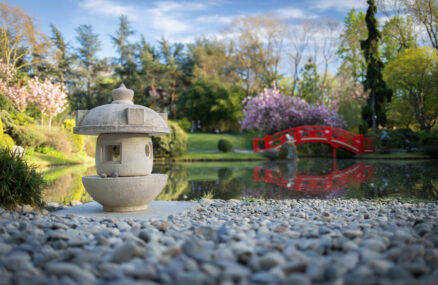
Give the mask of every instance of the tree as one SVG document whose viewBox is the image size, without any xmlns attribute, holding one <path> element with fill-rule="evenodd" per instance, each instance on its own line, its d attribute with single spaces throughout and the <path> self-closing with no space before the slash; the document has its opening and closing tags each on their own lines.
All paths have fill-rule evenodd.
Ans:
<svg viewBox="0 0 438 285">
<path fill-rule="evenodd" d="M 323 102 L 322 93 L 320 87 L 320 80 L 319 75 L 317 71 L 316 64 L 309 58 L 306 64 L 303 69 L 302 75 L 302 79 L 299 84 L 299 94 L 300 98 L 304 99 L 307 103 L 312 104 L 322 104 Z"/>
<path fill-rule="evenodd" d="M 366 21 L 368 32 L 368 38 L 361 41 L 361 49 L 363 50 L 367 66 L 366 77 L 364 83 L 364 90 L 370 90 L 370 96 L 365 107 L 362 109 L 362 117 L 369 127 L 376 128 L 377 124 L 385 126 L 386 122 L 386 117 L 384 108 L 384 104 L 391 101 L 392 91 L 386 87 L 386 83 L 383 81 L 382 74 L 383 64 L 379 56 L 379 42 L 381 35 L 378 29 L 378 23 L 375 17 L 377 10 L 374 0 L 367 0 L 368 7 L 365 19 Z"/>
<path fill-rule="evenodd" d="M 291 49 L 292 51 L 288 53 L 289 59 L 291 64 L 292 80 L 292 86 L 290 95 L 293 96 L 298 85 L 300 69 L 301 69 L 301 63 L 304 57 L 304 53 L 306 50 L 312 37 L 314 29 L 314 24 L 310 21 L 301 21 L 300 25 L 296 25 L 291 31 L 289 35 L 291 43 L 292 48 Z"/>
<path fill-rule="evenodd" d="M 215 40 L 209 40 L 206 38 L 196 39 L 195 43 L 188 45 L 189 54 L 188 55 L 187 63 L 190 69 L 190 75 L 194 81 L 204 79 L 219 80 L 231 84 L 239 84 L 240 79 L 237 72 L 236 57 L 232 55 L 231 48 L 223 42 Z"/>
<path fill-rule="evenodd" d="M 129 36 L 134 35 L 134 30 L 132 30 L 130 23 L 128 20 L 127 16 L 122 14 L 119 18 L 119 25 L 118 29 L 115 33 L 115 35 L 111 35 L 110 37 L 112 41 L 114 46 L 119 54 L 119 58 L 117 59 L 117 63 L 122 66 L 133 60 L 132 57 L 132 46 L 128 40 Z"/>
<path fill-rule="evenodd" d="M 385 23 L 382 30 L 382 42 L 383 50 L 382 55 L 386 63 L 390 62 L 394 58 L 401 52 L 405 49 L 409 48 L 413 48 L 417 46 L 417 38 L 412 20 L 410 17 L 405 18 L 397 16 L 395 16 Z"/>
<path fill-rule="evenodd" d="M 346 124 L 343 118 L 334 111 L 327 108 L 322 105 L 314 106 L 307 103 L 303 100 L 295 96 L 285 96 L 275 86 L 271 89 L 267 89 L 255 97 L 248 97 L 244 99 L 244 110 L 243 108 L 244 118 L 242 124 L 242 129 L 258 129 L 272 134 L 272 133 L 294 127 L 305 125 L 320 125 L 318 124 L 344 128 Z"/>
<path fill-rule="evenodd" d="M 14 76 L 14 71 L 11 65 L 5 64 L 0 61 L 0 92 L 6 95 L 12 102 L 17 110 L 24 112 L 28 104 L 28 92 L 25 83 L 19 79 Z"/>
<path fill-rule="evenodd" d="M 417 22 L 423 26 L 427 34 L 429 41 L 431 45 L 434 49 L 438 50 L 438 6 L 436 0 L 402 0 L 407 9 L 410 14 Z"/>
<path fill-rule="evenodd" d="M 202 79 L 193 83 L 190 89 L 182 94 L 178 100 L 178 107 L 180 111 L 186 114 L 188 119 L 194 121 L 200 120 L 204 130 L 220 129 L 222 131 L 239 130 L 239 120 L 242 116 L 242 110 L 241 101 L 246 93 L 238 86 L 230 86 L 219 81 L 215 80 Z"/>
<path fill-rule="evenodd" d="M 103 62 L 98 59 L 97 53 L 101 48 L 101 44 L 99 40 L 98 35 L 94 33 L 91 25 L 80 25 L 76 30 L 77 34 L 76 39 L 80 46 L 76 49 L 77 55 L 76 55 L 79 62 L 79 69 L 78 71 L 79 77 L 75 84 L 75 90 L 73 94 L 72 103 L 78 107 L 87 108 L 97 105 L 96 96 L 92 89 L 94 87 L 97 80 L 99 71 L 103 69 Z"/>
<path fill-rule="evenodd" d="M 60 113 L 64 111 L 67 105 L 67 95 L 64 93 L 62 83 L 57 83 L 53 84 L 50 80 L 46 78 L 43 82 L 40 82 L 37 77 L 36 77 L 28 81 L 30 92 L 30 100 L 38 106 L 41 111 L 42 115 L 45 115 L 49 117 L 49 129 L 51 126 L 51 122 L 53 117 Z M 42 123 L 43 126 L 43 120 Z"/>
<path fill-rule="evenodd" d="M 237 39 L 230 42 L 234 49 L 234 55 L 237 59 L 239 69 L 247 95 L 255 95 L 265 86 L 279 79 L 279 64 L 283 48 L 284 41 L 287 34 L 287 26 L 283 20 L 272 15 L 266 15 L 264 16 L 256 16 L 238 17 L 233 20 L 231 27 L 227 30 L 227 34 L 235 35 Z"/>
<path fill-rule="evenodd" d="M 0 2 L 0 59 L 6 64 L 11 66 L 14 70 L 18 71 L 23 68 L 31 66 L 39 62 L 50 44 L 46 36 L 37 29 L 35 24 L 35 20 L 31 17 L 20 7 L 11 5 L 6 2 Z"/>
<path fill-rule="evenodd" d="M 71 55 L 68 50 L 68 44 L 65 40 L 60 31 L 52 24 L 50 25 L 52 33 L 51 39 L 56 49 L 55 55 L 54 56 L 55 62 L 53 66 L 53 70 L 54 78 L 59 82 L 65 85 L 66 84 L 67 76 L 71 75 L 72 71 L 72 66 L 73 60 Z"/>
<path fill-rule="evenodd" d="M 345 74 L 350 74 L 353 81 L 359 82 L 363 80 L 365 72 L 365 68 L 366 64 L 364 56 L 361 50 L 360 41 L 368 36 L 365 20 L 365 14 L 361 12 L 357 13 L 353 8 L 349 13 L 344 22 L 344 30 L 341 36 L 341 42 L 337 53 L 342 61 L 340 68 Z"/>
<path fill-rule="evenodd" d="M 438 51 L 428 47 L 407 49 L 398 56 L 390 63 L 385 67 L 383 75 L 385 80 L 395 91 L 396 96 L 406 104 L 412 106 L 417 122 L 422 130 L 429 131 L 436 124 L 438 113 L 438 89 L 435 87 L 438 86 Z"/>
</svg>

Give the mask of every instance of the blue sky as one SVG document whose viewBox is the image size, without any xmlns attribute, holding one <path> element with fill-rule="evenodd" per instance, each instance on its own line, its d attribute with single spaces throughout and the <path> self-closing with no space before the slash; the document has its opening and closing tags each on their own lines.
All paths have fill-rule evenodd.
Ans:
<svg viewBox="0 0 438 285">
<path fill-rule="evenodd" d="M 28 14 L 35 16 L 38 21 L 40 30 L 50 35 L 49 24 L 54 24 L 71 44 L 75 46 L 75 29 L 82 24 L 91 24 L 100 37 L 102 44 L 102 50 L 100 56 L 113 56 L 115 51 L 108 37 L 117 29 L 119 14 L 126 14 L 137 34 L 130 39 L 134 41 L 143 35 L 149 43 L 154 44 L 163 37 L 173 42 L 190 42 L 199 36 L 215 37 L 227 27 L 235 16 L 256 15 L 270 12 L 280 16 L 292 24 L 297 23 L 300 19 L 332 18 L 342 23 L 348 11 L 354 8 L 363 12 L 366 8 L 366 0 L 358 0 L 240 0 L 185 1 L 119 0 L 15 0 L 9 3 L 24 8 Z"/>
</svg>

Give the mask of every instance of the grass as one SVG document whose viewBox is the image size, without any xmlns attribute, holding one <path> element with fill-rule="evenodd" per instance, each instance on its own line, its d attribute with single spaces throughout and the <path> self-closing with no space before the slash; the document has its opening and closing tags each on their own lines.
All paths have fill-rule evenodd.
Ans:
<svg viewBox="0 0 438 285">
<path fill-rule="evenodd" d="M 218 150 L 217 146 L 219 139 L 226 139 L 230 141 L 233 145 L 233 149 L 246 150 L 251 150 L 252 152 L 253 147 L 252 142 L 253 134 L 239 134 L 235 135 L 229 134 L 220 134 L 200 133 L 192 134 L 188 133 L 188 152 L 205 152 L 216 151 Z"/>
<path fill-rule="evenodd" d="M 94 159 L 88 156 L 84 153 L 81 153 L 69 155 L 64 154 L 54 149 L 50 149 L 44 153 L 41 153 L 30 150 L 26 150 L 26 154 L 23 158 L 27 163 L 31 165 L 35 165 L 39 167 L 44 167 L 58 165 L 78 164 L 89 163 L 94 163 Z"/>
<path fill-rule="evenodd" d="M 261 156 L 252 152 L 252 142 L 253 134 L 221 134 L 199 133 L 192 134 L 188 133 L 188 149 L 186 153 L 180 157 L 175 159 L 179 161 L 224 161 L 261 160 L 266 159 Z M 228 139 L 232 144 L 234 150 L 242 150 L 248 152 L 233 152 L 225 153 L 219 152 L 217 147 L 219 139 Z"/>
</svg>

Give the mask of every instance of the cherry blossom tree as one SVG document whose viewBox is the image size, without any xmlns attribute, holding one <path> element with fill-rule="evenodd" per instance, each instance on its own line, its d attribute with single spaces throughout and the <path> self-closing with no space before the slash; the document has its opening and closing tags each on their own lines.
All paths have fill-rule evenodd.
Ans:
<svg viewBox="0 0 438 285">
<path fill-rule="evenodd" d="M 50 79 L 46 79 L 42 82 L 39 81 L 37 77 L 36 77 L 28 81 L 30 92 L 29 99 L 37 105 L 41 111 L 42 115 L 49 116 L 49 129 L 51 126 L 51 122 L 53 117 L 60 113 L 64 111 L 67 105 L 67 96 L 63 90 L 63 86 L 61 83 L 57 83 L 53 84 Z"/>
<path fill-rule="evenodd" d="M 14 75 L 12 66 L 4 63 L 0 59 L 0 92 L 6 95 L 13 103 L 18 110 L 22 112 L 26 109 L 28 102 L 27 98 L 28 96 L 28 92 L 26 87 L 22 81 L 14 82 Z"/>
<path fill-rule="evenodd" d="M 345 128 L 346 124 L 342 116 L 341 116 L 334 111 L 322 105 L 314 106 L 309 104 L 298 97 L 284 95 L 275 86 L 271 89 L 266 89 L 256 97 L 248 97 L 243 100 L 244 108 L 243 110 L 244 118 L 241 126 L 243 130 L 252 129 L 256 129 L 272 133 L 286 129 L 306 125 L 324 125 Z"/>
</svg>

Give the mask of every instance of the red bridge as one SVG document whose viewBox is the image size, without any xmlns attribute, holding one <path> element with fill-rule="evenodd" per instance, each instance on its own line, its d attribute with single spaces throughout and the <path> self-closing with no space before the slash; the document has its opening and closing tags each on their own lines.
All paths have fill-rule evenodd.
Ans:
<svg viewBox="0 0 438 285">
<path fill-rule="evenodd" d="M 262 167 L 254 167 L 254 181 L 259 181 L 267 183 L 271 183 L 288 190 L 311 193 L 316 193 L 341 190 L 349 187 L 349 185 L 356 183 L 363 183 L 370 179 L 374 179 L 375 166 L 363 163 L 356 163 L 351 166 L 341 170 L 336 169 L 329 174 L 319 175 L 296 174 L 295 178 L 288 180 L 284 178 L 280 171 L 276 170 L 269 170 Z"/>
<path fill-rule="evenodd" d="M 265 151 L 271 149 L 276 149 L 286 142 L 286 136 L 287 134 L 293 138 L 293 141 L 296 146 L 305 143 L 325 143 L 330 145 L 333 149 L 333 154 L 336 158 L 336 148 L 341 147 L 355 154 L 362 154 L 375 152 L 375 138 L 367 138 L 362 135 L 359 135 L 345 130 L 333 127 L 313 125 L 314 126 L 304 126 L 293 128 L 279 132 L 271 136 L 267 136 L 264 138 L 253 138 L 254 148 L 254 152 Z M 264 145 L 260 148 L 260 141 Z"/>
</svg>

